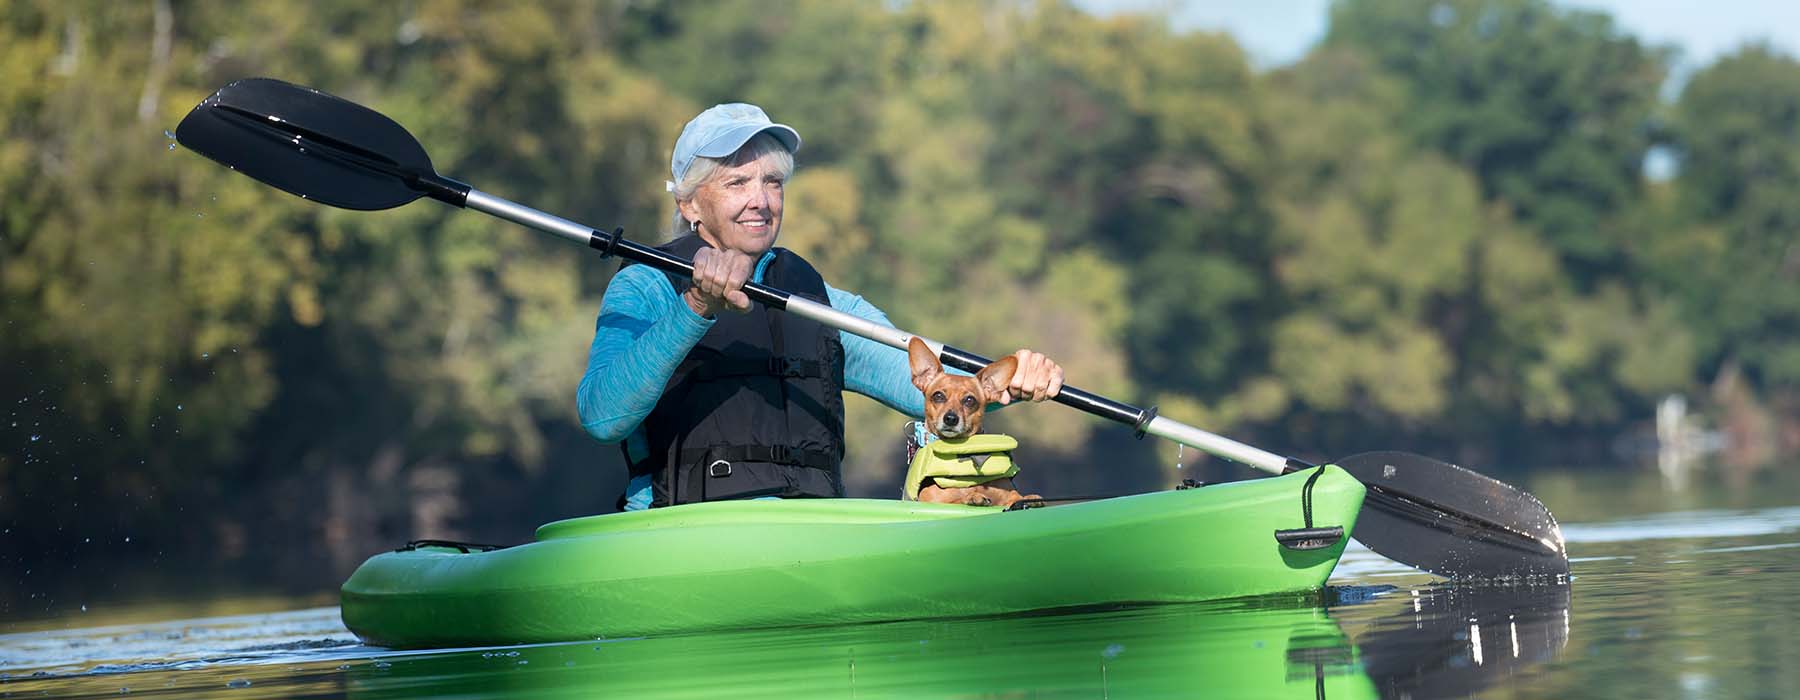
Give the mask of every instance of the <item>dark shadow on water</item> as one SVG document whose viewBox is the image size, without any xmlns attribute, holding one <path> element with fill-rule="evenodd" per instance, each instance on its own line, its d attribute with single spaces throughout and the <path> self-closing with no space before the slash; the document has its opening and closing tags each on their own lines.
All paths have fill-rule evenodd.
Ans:
<svg viewBox="0 0 1800 700">
<path fill-rule="evenodd" d="M 1571 586 L 1564 584 L 1522 585 L 1442 584 L 1408 589 L 1396 589 L 1376 599 L 1363 598 L 1360 602 L 1387 612 L 1353 635 L 1364 669 L 1385 697 L 1439 698 L 1468 696 L 1503 682 L 1513 682 L 1532 668 L 1555 659 L 1569 642 Z"/>
<path fill-rule="evenodd" d="M 1461 697 L 1505 683 L 1556 657 L 1568 639 L 1569 587 L 1439 586 L 1364 585 L 1332 587 L 1321 597 L 1278 597 L 1184 605 L 1160 605 L 997 617 L 738 631 L 480 649 L 401 652 L 361 646 L 328 632 L 335 609 L 299 612 L 240 629 L 241 641 L 203 652 L 196 646 L 142 650 L 157 661 L 0 679 L 0 695 L 80 698 L 116 694 L 187 697 L 293 697 L 319 698 L 678 697 L 1267 697 L 1288 698 Z M 231 631 L 195 621 L 181 626 L 186 639 L 217 638 Z M 303 638 L 263 636 L 284 630 L 298 631 Z"/>
</svg>

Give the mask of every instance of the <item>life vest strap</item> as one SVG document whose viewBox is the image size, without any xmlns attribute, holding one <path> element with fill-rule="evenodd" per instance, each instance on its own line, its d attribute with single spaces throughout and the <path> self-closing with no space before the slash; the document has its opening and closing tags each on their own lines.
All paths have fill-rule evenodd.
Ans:
<svg viewBox="0 0 1800 700">
<path fill-rule="evenodd" d="M 691 377 L 700 381 L 710 381 L 725 378 L 748 376 L 767 376 L 791 378 L 818 378 L 827 376 L 827 366 L 825 362 L 814 360 L 802 360 L 786 357 L 772 357 L 761 359 L 747 359 L 719 357 L 697 363 L 692 368 Z"/>
<path fill-rule="evenodd" d="M 710 464 L 720 461 L 728 463 L 745 462 L 782 464 L 834 472 L 838 469 L 839 459 L 826 452 L 793 448 L 786 446 L 742 445 L 729 445 L 684 449 L 681 453 L 681 461 L 685 464 Z"/>
</svg>

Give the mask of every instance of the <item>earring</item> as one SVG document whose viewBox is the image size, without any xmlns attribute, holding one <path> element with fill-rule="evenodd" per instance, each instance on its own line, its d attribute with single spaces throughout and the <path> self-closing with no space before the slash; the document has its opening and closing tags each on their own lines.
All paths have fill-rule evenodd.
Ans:
<svg viewBox="0 0 1800 700">
<path fill-rule="evenodd" d="M 699 222 L 697 221 L 690 221 L 690 233 L 697 233 L 697 230 Z"/>
</svg>

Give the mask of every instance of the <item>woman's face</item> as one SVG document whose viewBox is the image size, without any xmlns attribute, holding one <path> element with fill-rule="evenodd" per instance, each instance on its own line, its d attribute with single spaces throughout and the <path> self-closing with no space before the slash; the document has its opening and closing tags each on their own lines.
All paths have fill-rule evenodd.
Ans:
<svg viewBox="0 0 1800 700">
<path fill-rule="evenodd" d="M 699 221 L 699 235 L 715 248 L 740 252 L 757 258 L 772 247 L 780 228 L 783 204 L 783 182 L 770 157 L 764 157 L 747 163 L 721 166 L 708 181 L 698 187 L 692 199 L 680 204 L 683 215 L 690 221 Z"/>
</svg>

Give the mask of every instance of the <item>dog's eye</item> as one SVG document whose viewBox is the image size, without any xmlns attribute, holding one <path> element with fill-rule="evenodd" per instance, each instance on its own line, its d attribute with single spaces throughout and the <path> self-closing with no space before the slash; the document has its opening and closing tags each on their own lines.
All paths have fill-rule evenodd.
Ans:
<svg viewBox="0 0 1800 700">
<path fill-rule="evenodd" d="M 947 401 L 947 397 L 943 392 L 939 391 L 940 392 L 934 392 L 931 396 L 931 401 L 934 403 L 941 404 Z"/>
<path fill-rule="evenodd" d="M 962 403 L 965 408 L 972 410 L 977 406 L 977 399 L 971 395 L 965 395 L 962 400 Z"/>
</svg>

